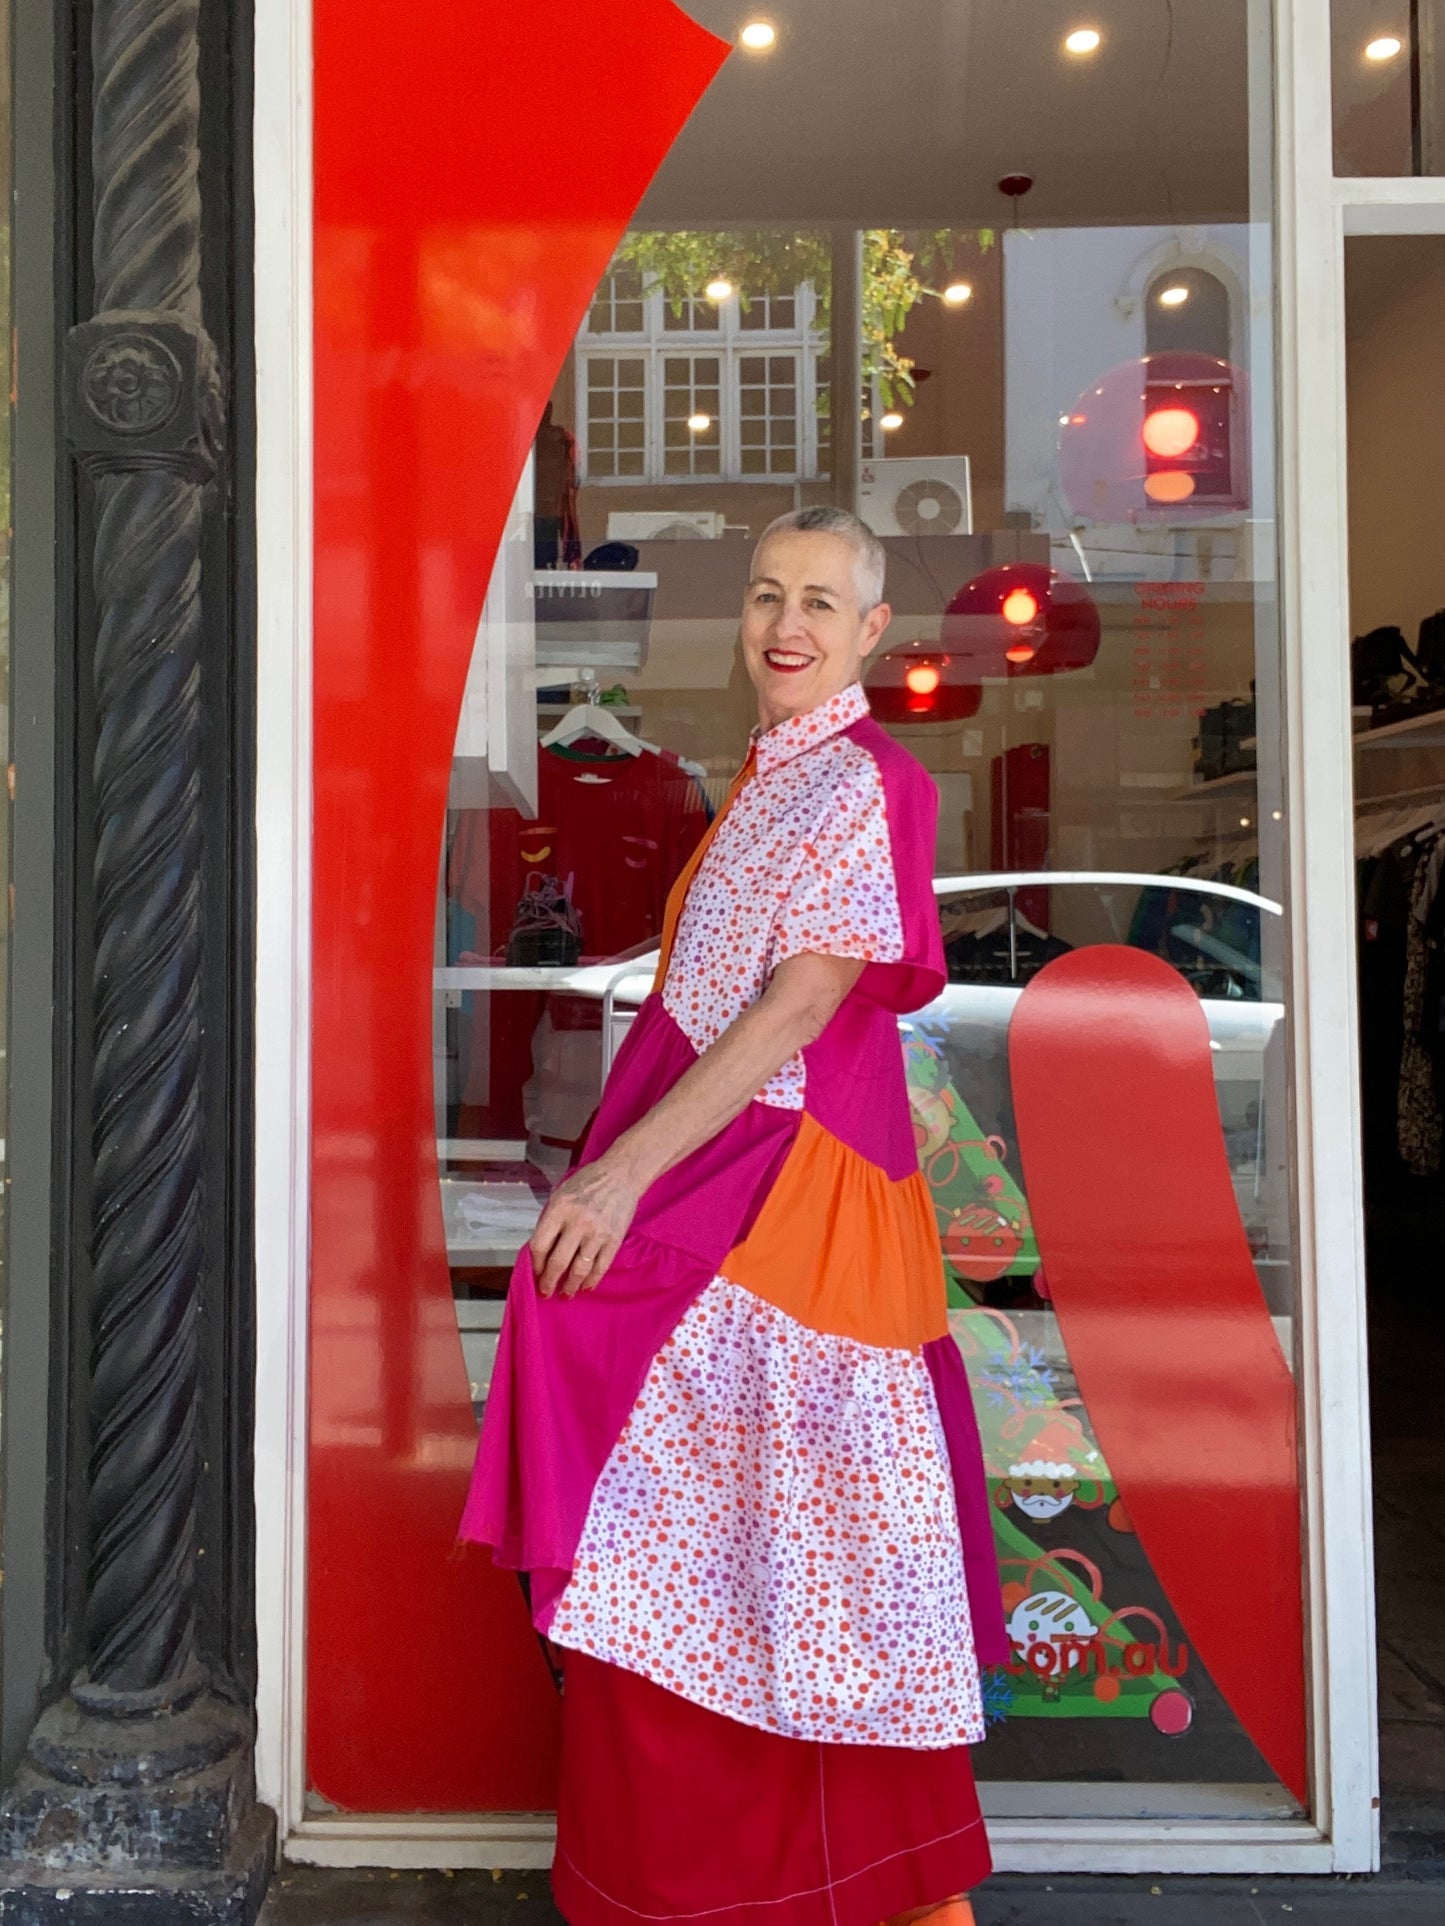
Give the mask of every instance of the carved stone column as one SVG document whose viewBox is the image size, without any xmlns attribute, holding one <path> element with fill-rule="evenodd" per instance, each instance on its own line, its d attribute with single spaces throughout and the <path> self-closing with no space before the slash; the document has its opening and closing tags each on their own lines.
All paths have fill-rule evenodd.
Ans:
<svg viewBox="0 0 1445 1926">
<path fill-rule="evenodd" d="M 248 1920 L 258 1907 L 270 1859 L 270 1821 L 253 1800 L 250 1713 L 213 1693 L 196 1638 L 197 1505 L 203 1466 L 199 1340 L 207 1257 L 202 1190 L 204 894 L 201 722 L 203 496 L 223 450 L 222 391 L 201 305 L 199 0 L 92 0 L 93 318 L 72 329 L 66 348 L 65 433 L 93 492 L 93 876 L 88 1485 L 82 1663 L 66 1695 L 43 1714 L 0 1812 L 0 1920 Z"/>
</svg>

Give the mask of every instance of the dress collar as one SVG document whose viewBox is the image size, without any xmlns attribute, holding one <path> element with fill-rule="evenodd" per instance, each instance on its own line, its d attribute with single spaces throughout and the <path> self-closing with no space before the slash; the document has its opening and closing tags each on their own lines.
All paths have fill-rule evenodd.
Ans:
<svg viewBox="0 0 1445 1926">
<path fill-rule="evenodd" d="M 790 718 L 763 732 L 755 729 L 752 736 L 758 773 L 762 774 L 833 738 L 870 713 L 868 702 L 860 682 L 848 685 L 810 711 Z"/>
</svg>

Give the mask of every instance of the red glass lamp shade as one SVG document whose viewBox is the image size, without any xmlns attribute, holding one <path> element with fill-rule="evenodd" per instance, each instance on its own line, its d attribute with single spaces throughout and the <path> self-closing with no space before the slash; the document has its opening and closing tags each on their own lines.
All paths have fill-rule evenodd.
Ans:
<svg viewBox="0 0 1445 1926">
<path fill-rule="evenodd" d="M 1071 511 L 1083 521 L 1095 525 L 1187 520 L 1249 508 L 1248 471 L 1247 377 L 1238 367 L 1201 352 L 1177 350 L 1159 353 L 1115 366 L 1081 394 L 1060 423 L 1058 455 L 1060 482 Z"/>
<path fill-rule="evenodd" d="M 959 664 L 941 651 L 937 643 L 909 643 L 896 648 L 879 658 L 866 675 L 866 693 L 875 718 L 886 724 L 899 724 L 966 720 L 979 712 L 983 691 L 977 682 L 963 679 Z"/>
<path fill-rule="evenodd" d="M 942 622 L 940 645 L 946 651 L 955 674 L 971 678 L 1051 674 L 1089 666 L 1097 657 L 1101 628 L 1098 609 L 1085 585 L 1039 563 L 1009 563 L 981 572 L 951 599 Z"/>
</svg>

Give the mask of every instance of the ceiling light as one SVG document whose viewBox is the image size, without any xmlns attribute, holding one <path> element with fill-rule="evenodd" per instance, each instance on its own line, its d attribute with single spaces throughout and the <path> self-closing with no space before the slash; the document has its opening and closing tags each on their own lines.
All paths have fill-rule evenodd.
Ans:
<svg viewBox="0 0 1445 1926">
<path fill-rule="evenodd" d="M 705 289 L 706 296 L 715 303 L 720 303 L 732 297 L 734 291 L 733 284 L 726 277 L 718 276 L 708 282 Z"/>
<path fill-rule="evenodd" d="M 966 281 L 959 280 L 950 283 L 943 289 L 942 298 L 949 305 L 960 306 L 971 300 L 973 290 L 971 284 Z"/>
<path fill-rule="evenodd" d="M 739 43 L 749 51 L 760 52 L 769 50 L 776 44 L 777 32 L 775 27 L 771 22 L 760 19 L 745 23 L 739 34 Z"/>
<path fill-rule="evenodd" d="M 912 693 L 919 695 L 928 695 L 936 691 L 941 680 L 941 674 L 937 667 L 927 664 L 917 664 L 909 668 L 905 674 L 905 684 Z"/>
<path fill-rule="evenodd" d="M 1023 627 L 1033 622 L 1039 613 L 1038 599 L 1026 588 L 1016 586 L 1004 599 L 1001 605 L 1001 612 L 1005 620 L 1013 626 Z"/>
<path fill-rule="evenodd" d="M 1100 47 L 1102 38 L 1100 32 L 1092 28 L 1081 28 L 1070 32 L 1065 38 L 1064 47 L 1068 53 L 1078 56 L 1093 54 Z"/>
<path fill-rule="evenodd" d="M 712 425 L 712 418 L 706 413 L 698 412 L 689 416 L 686 424 L 691 433 L 698 434 L 706 432 Z"/>
<path fill-rule="evenodd" d="M 1011 664 L 1022 665 L 1032 661 L 1038 652 L 1033 643 L 1020 639 L 1010 644 L 1005 651 L 1005 657 Z"/>
<path fill-rule="evenodd" d="M 1365 58 L 1373 62 L 1384 62 L 1395 58 L 1402 50 L 1403 43 L 1400 38 L 1394 35 L 1384 35 L 1371 40 L 1364 49 Z"/>
<path fill-rule="evenodd" d="M 885 431 L 892 431 L 902 427 L 904 418 L 901 412 L 895 411 L 890 411 L 883 414 L 879 420 L 879 427 Z"/>
<path fill-rule="evenodd" d="M 1190 297 L 1190 290 L 1187 285 L 1175 283 L 1161 290 L 1157 298 L 1160 305 L 1168 307 L 1176 307 L 1185 303 Z"/>
</svg>

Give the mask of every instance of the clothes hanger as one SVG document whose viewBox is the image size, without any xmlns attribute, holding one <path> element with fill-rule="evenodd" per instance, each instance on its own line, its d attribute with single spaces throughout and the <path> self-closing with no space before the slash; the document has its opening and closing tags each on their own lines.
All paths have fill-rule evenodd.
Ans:
<svg viewBox="0 0 1445 1926">
<path fill-rule="evenodd" d="M 546 748 L 564 745 L 581 737 L 590 735 L 605 741 L 635 757 L 645 751 L 655 754 L 661 753 L 657 746 L 633 734 L 603 705 L 596 700 L 597 688 L 595 675 L 590 671 L 584 671 L 582 679 L 585 691 L 584 700 L 570 708 L 553 728 L 540 738 L 540 746 Z"/>
</svg>

